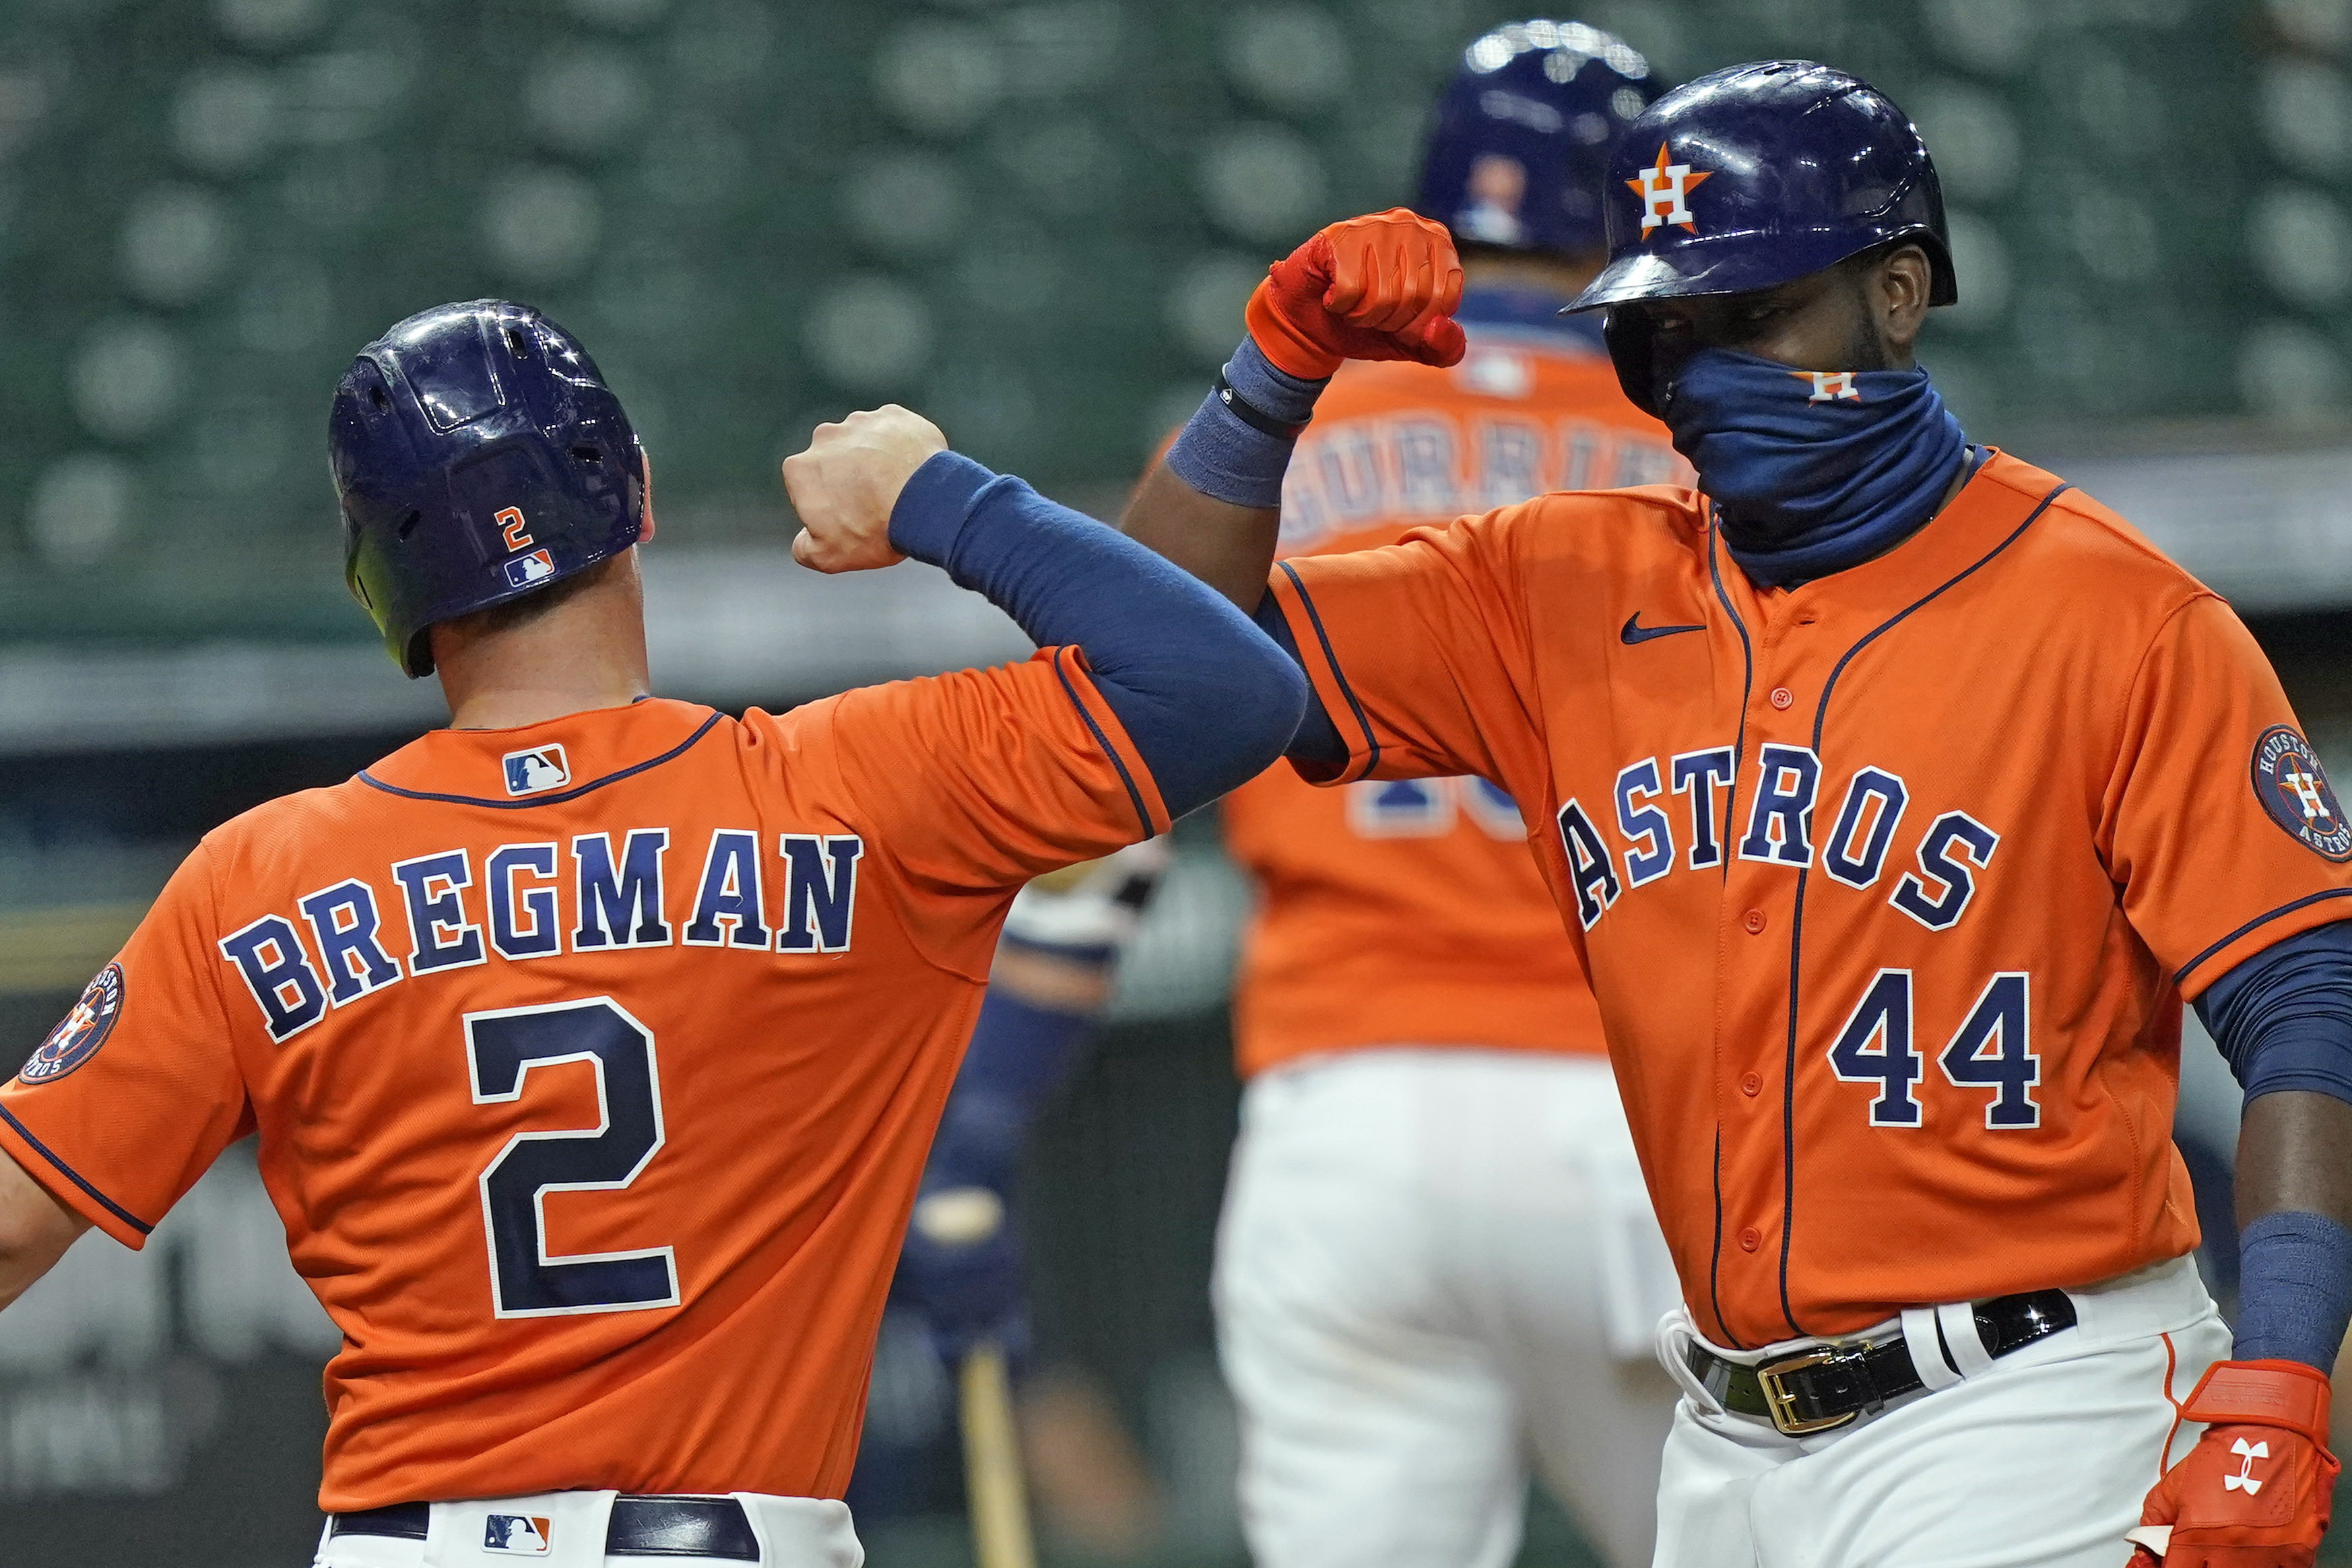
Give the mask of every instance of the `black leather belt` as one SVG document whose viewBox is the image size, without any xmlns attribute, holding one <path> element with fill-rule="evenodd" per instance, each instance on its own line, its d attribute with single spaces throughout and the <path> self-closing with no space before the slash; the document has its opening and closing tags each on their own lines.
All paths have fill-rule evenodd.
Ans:
<svg viewBox="0 0 2352 1568">
<path fill-rule="evenodd" d="M 1686 1364 L 1709 1393 L 1728 1411 L 1769 1420 L 1782 1435 L 1802 1436 L 1832 1430 L 1876 1410 L 1888 1401 L 1925 1387 L 1904 1337 L 1876 1342 L 1830 1342 L 1754 1366 L 1728 1361 L 1694 1342 L 1685 1349 Z M 1972 1304 L 1975 1329 L 1986 1352 L 1996 1359 L 2076 1323 L 2076 1310 L 2065 1291 L 2053 1289 L 1992 1299 Z"/>
<path fill-rule="evenodd" d="M 614 1500 L 604 1550 L 607 1554 L 698 1558 L 758 1563 L 761 1552 L 741 1504 L 733 1498 L 623 1495 Z M 430 1504 L 413 1503 L 334 1515 L 331 1532 L 335 1536 L 370 1536 L 424 1541 L 429 1531 Z"/>
</svg>

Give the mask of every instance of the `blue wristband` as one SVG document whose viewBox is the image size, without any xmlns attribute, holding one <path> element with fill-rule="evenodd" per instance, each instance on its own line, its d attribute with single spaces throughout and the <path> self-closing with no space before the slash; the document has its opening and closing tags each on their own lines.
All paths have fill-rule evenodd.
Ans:
<svg viewBox="0 0 2352 1568">
<path fill-rule="evenodd" d="M 1294 426 L 1305 424 L 1311 416 L 1314 405 L 1330 379 L 1307 380 L 1294 376 L 1272 364 L 1252 338 L 1245 335 L 1223 370 L 1224 380 L 1241 398 L 1270 417 Z"/>
<path fill-rule="evenodd" d="M 2241 1232 L 2240 1310 L 2233 1354 L 2236 1361 L 2292 1360 L 2331 1373 L 2352 1316 L 2352 1231 L 2323 1215 L 2306 1211 L 2268 1213 Z"/>
<path fill-rule="evenodd" d="M 1170 449 L 1166 460 L 1171 471 L 1193 489 L 1216 500 L 1255 509 L 1278 509 L 1283 479 L 1296 441 L 1263 427 L 1267 421 L 1293 427 L 1304 426 L 1328 380 L 1310 381 L 1289 375 L 1268 362 L 1254 342 L 1245 336 L 1223 372 L 1223 385 L 1260 416 L 1255 422 L 1233 409 L 1217 390 L 1207 395 Z"/>
</svg>

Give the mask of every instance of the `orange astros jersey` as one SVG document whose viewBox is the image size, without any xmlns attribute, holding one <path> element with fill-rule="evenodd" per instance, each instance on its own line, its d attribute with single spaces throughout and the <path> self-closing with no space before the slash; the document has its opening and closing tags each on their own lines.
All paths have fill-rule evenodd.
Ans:
<svg viewBox="0 0 2352 1568">
<path fill-rule="evenodd" d="M 1324 705 L 1351 751 L 1340 780 L 1476 773 L 1497 780 L 1550 826 L 1541 860 L 1565 927 L 1585 954 L 1640 1153 L 1697 1327 L 1735 1347 L 1859 1331 L 1911 1306 L 2095 1281 L 2189 1251 L 2198 1238 L 2188 1177 L 2170 1142 L 2183 999 L 2271 942 L 2352 913 L 2352 833 L 2263 654 L 2230 609 L 2105 508 L 2024 462 L 1992 453 L 1930 525 L 1884 557 L 1791 591 L 1758 591 L 1727 558 L 1694 491 L 1553 495 L 1369 552 L 1286 562 L 1271 578 Z"/>
<path fill-rule="evenodd" d="M 1453 1045 L 1572 1052 L 1601 1052 L 1601 1027 L 1581 968 L 1527 850 L 1527 831 L 1509 795 L 1480 777 L 1360 783 L 1339 792 L 1317 791 L 1280 764 L 1225 798 L 1226 844 L 1256 881 L 1259 900 L 1236 991 L 1235 1045 L 1244 1076 L 1308 1054 L 1379 1044 Z M 1464 362 L 1445 372 L 1410 363 L 1348 363 L 1324 394 L 1289 465 L 1282 508 L 1282 554 L 1322 554 L 1391 543 L 1411 526 L 1528 500 L 1548 489 L 1652 484 L 1688 475 L 1661 426 L 1625 402 L 1609 361 L 1585 330 L 1549 321 L 1553 301 L 1473 289 L 1462 311 L 1471 343 Z M 1524 324 L 1496 321 L 1512 303 L 1530 304 Z"/>
<path fill-rule="evenodd" d="M 331 1419 L 320 1505 L 328 1510 L 569 1489 L 840 1496 L 856 1455 L 876 1327 L 923 1162 L 982 993 L 1002 915 L 1023 880 L 1165 829 L 1156 789 L 1070 648 L 1009 668 L 857 690 L 775 717 L 654 700 L 504 731 L 434 731 L 346 783 L 272 802 L 208 835 L 83 1003 L 0 1096 L 0 1145 L 60 1199 L 134 1247 L 230 1140 L 257 1129 L 263 1178 L 287 1228 L 292 1260 L 345 1336 L 324 1377 Z"/>
</svg>

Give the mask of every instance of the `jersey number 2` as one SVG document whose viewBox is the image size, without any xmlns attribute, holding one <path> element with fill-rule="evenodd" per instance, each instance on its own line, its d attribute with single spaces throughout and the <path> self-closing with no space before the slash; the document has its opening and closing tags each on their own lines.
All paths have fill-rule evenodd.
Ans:
<svg viewBox="0 0 2352 1568">
<path fill-rule="evenodd" d="M 2039 1124 L 2039 1106 L 2030 1092 L 2039 1081 L 2039 1061 L 2030 1047 L 2030 975 L 2006 971 L 1994 975 L 1941 1054 L 1938 1064 L 1947 1080 L 1957 1088 L 1991 1088 L 1996 1093 L 1984 1110 L 1985 1126 L 1993 1130 L 2032 1128 Z M 1873 1127 L 1917 1127 L 1923 1112 L 1911 1087 L 1924 1075 L 1920 1057 L 1913 1047 L 1912 973 L 1905 969 L 1881 969 L 1828 1052 L 1832 1069 L 1842 1081 L 1876 1083 L 1880 1088 L 1868 1110 Z"/>
<path fill-rule="evenodd" d="M 509 1318 L 624 1311 L 678 1305 L 674 1254 L 668 1247 L 634 1252 L 550 1257 L 546 1249 L 543 1200 L 546 1193 L 625 1189 L 665 1142 L 654 1039 L 651 1032 L 610 998 L 470 1014 L 464 1020 L 475 1104 L 517 1101 L 533 1068 L 583 1060 L 593 1066 L 601 1119 L 593 1130 L 518 1132 L 482 1173 L 478 1182 L 488 1238 L 495 1314 Z"/>
</svg>

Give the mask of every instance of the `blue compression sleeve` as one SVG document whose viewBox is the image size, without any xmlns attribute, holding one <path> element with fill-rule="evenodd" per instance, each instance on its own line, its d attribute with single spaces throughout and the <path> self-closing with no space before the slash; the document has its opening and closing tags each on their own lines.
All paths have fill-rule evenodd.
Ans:
<svg viewBox="0 0 2352 1568">
<path fill-rule="evenodd" d="M 2339 921 L 2309 930 L 2266 948 L 2230 969 L 2200 996 L 2194 1006 L 2250 1099 L 2284 1089 L 2311 1090 L 2352 1102 L 2352 922 Z"/>
<path fill-rule="evenodd" d="M 2352 1103 L 2352 922 L 2334 922 L 2291 937 L 2238 963 L 2204 992 L 2194 1005 L 2244 1089 L 2248 1100 L 2283 1090 L 2315 1091 Z M 2286 1359 L 2330 1371 L 2352 1315 L 2352 1232 L 2325 1215 L 2297 1211 L 2265 1214 L 2245 1228 L 2240 1238 L 2240 1316 L 2233 1355 L 2240 1360 Z"/>
<path fill-rule="evenodd" d="M 1073 645 L 1085 653 L 1094 681 L 1148 765 L 1171 818 L 1205 805 L 1260 772 L 1278 756 L 1296 729 L 1304 701 L 1304 673 L 1221 595 L 1115 531 L 1044 498 L 1017 478 L 998 475 L 960 455 L 945 451 L 927 459 L 902 491 L 890 520 L 890 542 L 907 555 L 944 567 L 956 583 L 984 594 L 1041 645 Z"/>
<path fill-rule="evenodd" d="M 1310 685 L 1307 690 L 1305 713 L 1285 753 L 1292 759 L 1336 771 L 1345 766 L 1349 750 L 1319 698 Z M 1253 616 L 1257 624 L 1289 658 L 1304 667 L 1295 637 L 1270 590 L 1261 600 Z"/>
<path fill-rule="evenodd" d="M 2325 1215 L 2301 1211 L 2274 1213 L 2260 1216 L 2241 1234 L 2240 1310 L 2232 1354 L 2236 1360 L 2289 1359 L 2331 1373 L 2352 1316 L 2352 1232 Z"/>
</svg>

